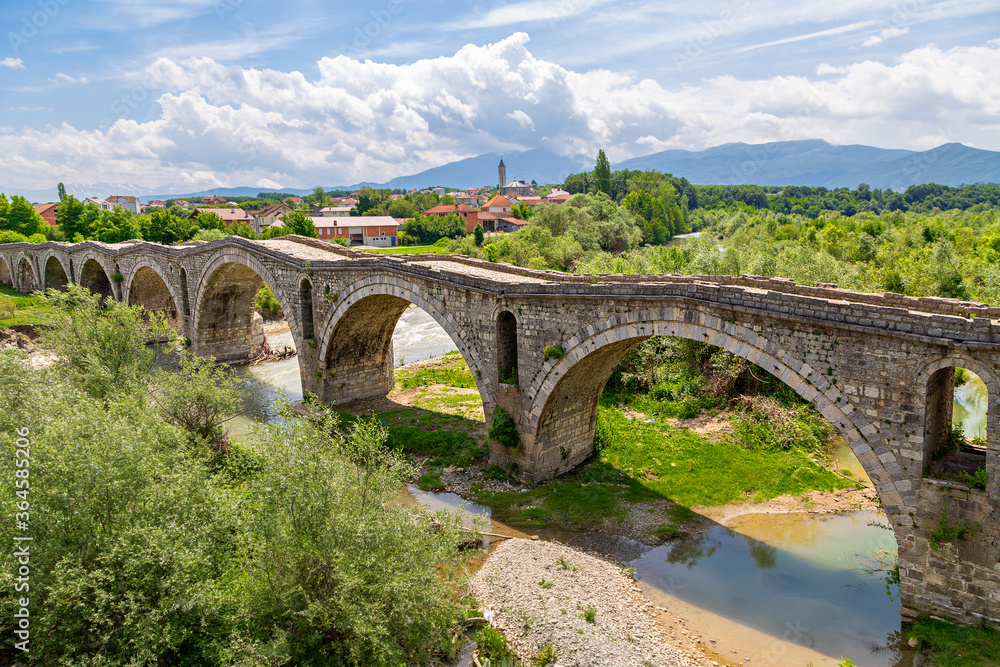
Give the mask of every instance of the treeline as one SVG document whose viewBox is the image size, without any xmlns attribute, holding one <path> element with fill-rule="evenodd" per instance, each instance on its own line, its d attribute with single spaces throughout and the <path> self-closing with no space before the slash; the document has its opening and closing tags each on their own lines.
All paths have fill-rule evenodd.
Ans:
<svg viewBox="0 0 1000 667">
<path fill-rule="evenodd" d="M 702 211 L 696 214 L 705 231 L 701 237 L 679 248 L 640 248 L 620 255 L 589 254 L 573 265 L 579 273 L 684 273 L 702 275 L 755 275 L 790 278 L 801 284 L 832 283 L 852 290 L 870 292 L 888 291 L 914 296 L 937 296 L 1000 304 L 1000 208 L 958 211 L 926 213 L 894 211 L 877 214 L 867 212 L 849 216 L 829 211 L 816 218 L 765 211 Z"/>
<path fill-rule="evenodd" d="M 770 210 L 780 213 L 796 214 L 815 219 L 825 211 L 837 212 L 848 217 L 861 213 L 881 213 L 885 211 L 924 212 L 972 209 L 977 206 L 981 208 L 1000 204 L 1000 185 L 977 184 L 954 187 L 932 183 L 909 186 L 903 193 L 888 189 L 882 190 L 863 183 L 856 189 L 797 186 L 767 187 L 752 185 L 694 185 L 702 208 L 713 210 Z"/>
</svg>

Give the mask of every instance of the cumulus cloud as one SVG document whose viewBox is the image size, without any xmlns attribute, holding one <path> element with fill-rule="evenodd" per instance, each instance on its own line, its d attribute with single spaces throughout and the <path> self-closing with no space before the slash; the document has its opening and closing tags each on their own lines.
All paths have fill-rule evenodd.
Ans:
<svg viewBox="0 0 1000 667">
<path fill-rule="evenodd" d="M 12 69 L 23 69 L 24 65 L 21 59 L 12 57 L 7 57 L 0 61 L 0 67 Z"/>
<path fill-rule="evenodd" d="M 888 39 L 904 35 L 909 33 L 909 27 L 889 27 L 884 29 L 877 34 L 869 37 L 862 43 L 862 47 L 869 47 L 878 46 Z"/>
<path fill-rule="evenodd" d="M 485 152 L 539 147 L 591 161 L 601 147 L 614 161 L 667 148 L 699 149 L 732 141 L 759 142 L 808 138 L 891 147 L 926 148 L 950 140 L 996 149 L 1000 99 L 1000 42 L 943 50 L 931 45 L 906 53 L 889 63 L 867 60 L 836 67 L 821 67 L 816 76 L 787 76 L 750 80 L 726 76 L 675 88 L 607 69 L 577 73 L 531 55 L 526 34 L 519 33 L 494 44 L 464 47 L 454 55 L 399 65 L 337 57 L 321 59 L 313 75 L 223 64 L 209 58 L 157 59 L 144 74 L 148 86 L 158 93 L 159 117 L 148 122 L 120 119 L 105 131 L 78 129 L 67 124 L 0 133 L 0 181 L 25 188 L 49 187 L 53 182 L 125 181 L 152 187 L 200 188 L 261 184 L 301 187 L 345 185 L 367 180 L 380 181 Z"/>
</svg>

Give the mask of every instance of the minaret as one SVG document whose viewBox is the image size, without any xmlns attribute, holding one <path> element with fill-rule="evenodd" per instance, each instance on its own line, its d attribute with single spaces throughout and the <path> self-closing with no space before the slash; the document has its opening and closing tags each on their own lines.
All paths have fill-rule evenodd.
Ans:
<svg viewBox="0 0 1000 667">
<path fill-rule="evenodd" d="M 498 167 L 499 175 L 499 181 L 498 190 L 502 195 L 502 189 L 506 184 L 506 168 L 504 163 L 502 157 Z"/>
</svg>

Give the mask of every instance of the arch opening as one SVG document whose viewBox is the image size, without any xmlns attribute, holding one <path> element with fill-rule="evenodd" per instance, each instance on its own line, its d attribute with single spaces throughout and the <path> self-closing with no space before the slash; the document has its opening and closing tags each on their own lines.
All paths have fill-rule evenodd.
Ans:
<svg viewBox="0 0 1000 667">
<path fill-rule="evenodd" d="M 607 383 L 626 355 L 649 338 L 665 336 L 709 345 L 727 353 L 730 366 L 721 368 L 713 381 L 724 384 L 732 379 L 733 359 L 760 379 L 770 378 L 779 390 L 801 404 L 810 404 L 821 417 L 817 423 L 831 434 L 839 433 L 846 445 L 843 450 L 870 479 L 891 513 L 903 500 L 883 460 L 875 454 L 867 433 L 874 428 L 844 397 L 826 377 L 812 374 L 810 378 L 801 374 L 788 363 L 766 352 L 764 348 L 773 349 L 767 341 L 753 332 L 734 325 L 719 327 L 700 321 L 700 313 L 687 313 L 686 322 L 662 321 L 612 325 L 589 335 L 572 338 L 563 357 L 556 361 L 548 361 L 526 392 L 535 405 L 525 424 L 529 445 L 520 464 L 537 481 L 571 470 L 594 454 L 599 401 Z M 764 414 L 774 406 L 747 401 L 736 405 L 739 410 Z M 654 419 L 693 417 L 681 412 L 666 415 L 661 404 Z M 662 399 L 670 390 L 669 386 L 650 387 L 651 393 L 659 392 Z M 754 426 L 749 424 L 746 435 L 751 437 Z M 775 439 L 768 435 L 765 441 L 775 443 Z M 767 428 L 769 419 L 760 420 Z"/>
<path fill-rule="evenodd" d="M 984 381 L 973 370 L 957 365 L 950 365 L 939 369 L 930 375 L 927 383 L 923 464 L 925 476 L 961 482 L 982 490 L 987 489 L 987 446 L 989 391 Z"/>
<path fill-rule="evenodd" d="M 481 419 L 480 405 L 485 412 L 491 391 L 483 386 L 490 380 L 484 377 L 483 368 L 475 354 L 464 342 L 452 319 L 418 294 L 394 285 L 359 286 L 338 301 L 338 306 L 328 314 L 320 336 L 320 361 L 323 377 L 318 392 L 324 403 L 342 404 L 364 399 L 385 397 L 391 392 L 395 383 L 394 366 L 443 354 L 450 354 L 438 364 L 445 373 L 461 375 L 465 384 L 457 393 L 476 392 L 469 406 L 464 397 L 453 397 L 461 404 L 452 413 Z M 408 338 L 397 356 L 393 339 L 396 332 Z M 440 406 L 427 408 L 435 412 Z M 456 348 L 459 355 L 450 355 Z"/>
<path fill-rule="evenodd" d="M 83 265 L 80 276 L 79 284 L 94 293 L 100 295 L 106 299 L 114 299 L 114 293 L 110 279 L 102 265 L 93 258 L 87 260 Z"/>
<path fill-rule="evenodd" d="M 497 348 L 498 378 L 501 383 L 513 385 L 518 385 L 518 355 L 517 322 L 516 317 L 510 311 L 503 311 L 498 314 L 496 325 Z"/>
<path fill-rule="evenodd" d="M 150 313 L 160 313 L 164 315 L 169 325 L 177 331 L 182 331 L 181 322 L 174 298 L 161 276 L 153 269 L 147 266 L 143 266 L 138 269 L 132 278 L 127 296 L 127 302 L 131 305 L 141 305 Z"/>
<path fill-rule="evenodd" d="M 23 292 L 29 292 L 37 290 L 41 287 L 37 284 L 35 273 L 27 257 L 21 257 L 18 263 L 17 273 L 18 287 L 18 291 Z"/>
<path fill-rule="evenodd" d="M 44 273 L 44 281 L 46 289 L 56 289 L 62 291 L 66 291 L 69 279 L 61 262 L 54 256 L 50 256 L 46 262 Z"/>
<path fill-rule="evenodd" d="M 221 362 L 239 362 L 251 359 L 258 355 L 266 342 L 262 317 L 255 309 L 258 295 L 264 282 L 263 278 L 250 267 L 238 262 L 225 262 L 218 266 L 205 280 L 200 294 L 195 325 L 197 355 L 214 357 Z"/>
<path fill-rule="evenodd" d="M 7 262 L 6 258 L 0 256 L 0 284 L 13 285 L 13 281 Z"/>
<path fill-rule="evenodd" d="M 309 279 L 304 277 L 300 282 L 299 287 L 300 322 L 302 330 L 303 339 L 315 341 L 314 319 L 313 312 L 313 286 Z"/>
<path fill-rule="evenodd" d="M 189 296 L 186 270 L 182 267 L 180 270 L 180 274 L 181 304 L 182 312 L 185 317 L 190 316 Z"/>
</svg>

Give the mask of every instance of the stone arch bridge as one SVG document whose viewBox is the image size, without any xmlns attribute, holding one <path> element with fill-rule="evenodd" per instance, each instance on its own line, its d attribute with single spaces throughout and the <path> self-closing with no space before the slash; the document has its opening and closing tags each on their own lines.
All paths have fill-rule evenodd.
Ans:
<svg viewBox="0 0 1000 667">
<path fill-rule="evenodd" d="M 784 382 L 815 407 L 845 438 L 873 480 L 898 542 L 904 615 L 929 612 L 965 621 L 980 618 L 1000 623 L 1000 411 L 1000 309 L 952 300 L 854 293 L 830 285 L 798 286 L 787 280 L 746 277 L 575 275 L 524 269 L 461 257 L 373 255 L 312 239 L 291 236 L 261 242 L 238 238 L 168 247 L 146 242 L 0 245 L 0 280 L 25 291 L 78 283 L 104 295 L 159 311 L 190 341 L 196 353 L 231 362 L 254 355 L 261 336 L 253 321 L 254 300 L 262 282 L 271 288 L 287 317 L 297 347 L 303 388 L 330 404 L 386 395 L 393 385 L 392 333 L 399 317 L 411 302 L 431 315 L 453 339 L 475 377 L 488 420 L 498 406 L 514 417 L 524 448 L 515 451 L 491 442 L 491 459 L 516 464 L 523 478 L 540 481 L 571 469 L 592 454 L 598 395 L 626 352 L 650 336 L 675 336 L 710 343 L 748 359 Z M 984 380 L 989 390 L 985 492 L 923 476 L 951 421 L 953 367 L 970 368 Z M 942 510 L 949 526 L 963 522 L 976 530 L 962 539 L 929 547 Z"/>
</svg>

